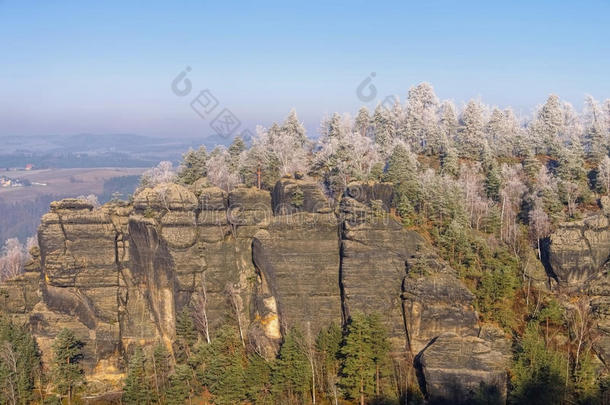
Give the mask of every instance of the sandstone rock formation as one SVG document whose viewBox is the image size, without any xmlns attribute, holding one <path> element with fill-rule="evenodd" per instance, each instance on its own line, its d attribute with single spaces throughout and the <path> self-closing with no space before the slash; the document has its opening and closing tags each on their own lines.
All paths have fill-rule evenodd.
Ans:
<svg viewBox="0 0 610 405">
<path fill-rule="evenodd" d="M 466 395 L 480 383 L 495 384 L 505 393 L 508 341 L 500 330 L 479 323 L 471 293 L 419 234 L 405 230 L 388 210 L 392 200 L 392 187 L 388 184 L 352 183 L 338 205 L 331 204 L 318 184 L 306 179 L 282 178 L 271 193 L 253 188 L 239 187 L 228 193 L 201 180 L 188 188 L 169 183 L 140 191 L 131 203 L 110 203 L 98 209 L 80 200 L 69 199 L 52 204 L 50 212 L 43 217 L 38 236 L 40 248 L 25 274 L 0 286 L 2 310 L 31 325 L 45 356 L 49 357 L 52 338 L 65 326 L 73 330 L 85 343 L 85 366 L 90 382 L 101 390 L 110 385 L 117 386 L 124 373 L 121 358 L 136 345 L 149 345 L 162 340 L 171 351 L 177 314 L 188 307 L 207 319 L 207 333 L 212 334 L 229 316 L 263 355 L 273 356 L 285 330 L 296 325 L 314 335 L 331 322 L 342 323 L 354 312 L 381 313 L 389 331 L 394 355 L 418 366 L 422 388 L 431 398 L 451 399 L 454 394 Z"/>
<path fill-rule="evenodd" d="M 584 283 L 597 275 L 610 256 L 610 232 L 608 216 L 601 213 L 575 222 L 570 222 L 560 225 L 559 229 L 551 236 L 548 246 L 548 259 L 550 267 L 560 284 L 575 285 Z"/>
<path fill-rule="evenodd" d="M 610 360 L 610 230 L 610 214 L 608 197 L 603 197 L 602 202 L 602 211 L 581 220 L 560 225 L 558 230 L 550 237 L 544 255 L 548 271 L 556 278 L 560 292 L 570 296 L 588 300 L 590 310 L 595 317 L 596 325 L 600 336 L 595 342 L 594 347 L 598 356 L 603 363 L 609 364 Z"/>
</svg>

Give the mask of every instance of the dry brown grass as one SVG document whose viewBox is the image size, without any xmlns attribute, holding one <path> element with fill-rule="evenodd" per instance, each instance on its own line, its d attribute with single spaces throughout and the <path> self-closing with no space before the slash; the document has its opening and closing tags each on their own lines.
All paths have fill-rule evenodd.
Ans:
<svg viewBox="0 0 610 405">
<path fill-rule="evenodd" d="M 32 182 L 46 183 L 48 186 L 36 186 L 16 188 L 0 188 L 0 198 L 6 202 L 15 202 L 31 200 L 43 195 L 50 195 L 73 196 L 93 194 L 101 194 L 104 182 L 114 177 L 133 175 L 139 175 L 146 169 L 142 168 L 96 168 L 82 169 L 78 168 L 76 169 L 50 169 L 27 171 L 8 171 L 0 170 L 0 176 L 3 175 L 13 178 L 27 179 Z"/>
</svg>

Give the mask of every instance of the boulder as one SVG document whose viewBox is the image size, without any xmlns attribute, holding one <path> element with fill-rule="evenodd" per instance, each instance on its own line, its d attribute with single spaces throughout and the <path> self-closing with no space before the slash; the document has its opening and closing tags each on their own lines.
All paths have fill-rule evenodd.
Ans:
<svg viewBox="0 0 610 405">
<path fill-rule="evenodd" d="M 452 333 L 444 333 L 434 339 L 428 347 L 417 357 L 421 366 L 424 382 L 424 388 L 431 402 L 459 404 L 468 404 L 479 389 L 486 386 L 497 391 L 502 398 L 506 398 L 507 378 L 506 367 L 510 358 L 510 351 L 503 351 L 509 347 L 494 347 L 491 342 L 476 336 L 462 336 Z"/>
</svg>

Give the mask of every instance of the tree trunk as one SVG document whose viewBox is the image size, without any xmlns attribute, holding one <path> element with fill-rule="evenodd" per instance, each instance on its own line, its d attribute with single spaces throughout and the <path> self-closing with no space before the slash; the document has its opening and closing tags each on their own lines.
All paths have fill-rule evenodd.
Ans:
<svg viewBox="0 0 610 405">
<path fill-rule="evenodd" d="M 159 389 L 157 372 L 156 367 L 156 359 L 154 353 L 154 349 L 152 354 L 153 368 L 153 376 L 155 383 L 155 390 L 157 398 L 158 401 L 161 402 L 160 399 Z"/>
<path fill-rule="evenodd" d="M 364 398 L 364 386 L 363 379 L 361 376 L 360 385 L 360 405 L 365 405 Z"/>
<path fill-rule="evenodd" d="M 313 359 L 313 354 L 309 354 L 310 360 L 309 358 L 312 374 L 312 401 L 314 405 L 316 404 L 316 393 L 315 395 L 316 390 L 315 377 L 315 365 Z"/>
<path fill-rule="evenodd" d="M 380 393 L 380 369 L 379 365 L 376 365 L 376 396 L 379 397 Z"/>
</svg>

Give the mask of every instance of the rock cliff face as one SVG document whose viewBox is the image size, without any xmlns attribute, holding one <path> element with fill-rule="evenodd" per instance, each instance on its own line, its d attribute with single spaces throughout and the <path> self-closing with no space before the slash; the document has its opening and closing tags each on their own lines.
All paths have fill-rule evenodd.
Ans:
<svg viewBox="0 0 610 405">
<path fill-rule="evenodd" d="M 265 354 L 273 356 L 285 331 L 295 325 L 314 335 L 331 322 L 342 323 L 355 311 L 380 313 L 390 334 L 394 356 L 416 364 L 422 389 L 433 399 L 452 399 L 478 387 L 481 382 L 495 385 L 505 391 L 509 344 L 502 332 L 490 325 L 481 325 L 473 306 L 473 297 L 450 267 L 443 263 L 420 235 L 406 230 L 388 211 L 393 196 L 390 184 L 351 184 L 339 205 L 333 207 L 315 182 L 285 178 L 278 183 L 272 193 L 250 188 L 238 188 L 228 193 L 201 180 L 189 188 L 176 185 L 162 185 L 138 192 L 132 204 L 110 203 L 100 208 L 73 199 L 52 203 L 50 212 L 43 217 L 38 236 L 40 246 L 25 274 L 0 286 L 3 310 L 30 324 L 47 359 L 53 337 L 67 326 L 86 342 L 85 364 L 90 382 L 102 388 L 117 384 L 124 375 L 121 357 L 135 345 L 149 345 L 162 340 L 171 351 L 177 314 L 187 306 L 206 318 L 210 335 L 230 314 L 242 333 Z"/>
<path fill-rule="evenodd" d="M 610 256 L 610 238 L 609 219 L 605 214 L 601 213 L 582 220 L 561 225 L 557 231 L 550 238 L 548 249 L 548 256 L 549 264 L 559 283 L 568 286 L 582 284 L 595 277 L 606 262 Z"/>
<path fill-rule="evenodd" d="M 610 364 L 610 222 L 610 200 L 605 196 L 602 200 L 602 211 L 597 214 L 578 221 L 564 224 L 549 238 L 543 257 L 546 261 L 547 269 L 556 280 L 560 291 L 570 296 L 586 300 L 590 310 L 594 316 L 599 334 L 599 338 L 595 340 L 595 349 L 598 356 L 603 363 Z"/>
</svg>

